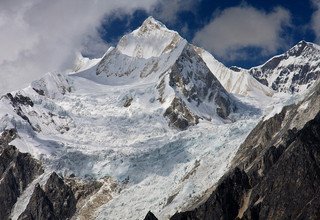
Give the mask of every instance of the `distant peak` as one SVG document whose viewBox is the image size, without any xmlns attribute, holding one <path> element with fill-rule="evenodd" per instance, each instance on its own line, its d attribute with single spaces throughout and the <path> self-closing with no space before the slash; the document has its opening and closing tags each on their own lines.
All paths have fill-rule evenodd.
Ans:
<svg viewBox="0 0 320 220">
<path fill-rule="evenodd" d="M 305 45 L 309 42 L 304 41 L 306 40 L 302 40 L 300 41 L 299 41 L 297 45 Z"/>
<path fill-rule="evenodd" d="M 305 51 L 316 49 L 317 47 L 316 45 L 310 42 L 304 41 L 306 40 L 302 40 L 300 41 L 287 52 L 289 56 L 297 56 L 295 57 L 299 56 Z"/>
</svg>

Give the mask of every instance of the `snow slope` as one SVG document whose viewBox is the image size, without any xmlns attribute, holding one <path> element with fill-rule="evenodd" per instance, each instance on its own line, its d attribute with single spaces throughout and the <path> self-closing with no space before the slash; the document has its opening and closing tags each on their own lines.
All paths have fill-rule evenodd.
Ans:
<svg viewBox="0 0 320 220">
<path fill-rule="evenodd" d="M 259 82 L 255 79 L 249 74 L 245 71 L 241 70 L 241 69 L 237 72 L 228 68 L 218 61 L 208 52 L 201 48 L 195 47 L 195 49 L 207 65 L 211 72 L 217 77 L 220 82 L 228 92 L 240 95 L 259 98 L 264 98 L 267 96 L 271 96 L 275 93 L 271 89 L 264 85 Z"/>
</svg>

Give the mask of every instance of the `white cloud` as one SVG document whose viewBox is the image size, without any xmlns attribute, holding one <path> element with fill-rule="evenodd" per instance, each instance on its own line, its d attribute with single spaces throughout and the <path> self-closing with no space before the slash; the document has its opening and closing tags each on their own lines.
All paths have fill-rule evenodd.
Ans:
<svg viewBox="0 0 320 220">
<path fill-rule="evenodd" d="M 132 1 L 128 4 L 128 0 L 118 0 L 114 1 L 104 0 L 27 0 L 0 0 L 0 7 L 0 94 L 5 92 L 24 87 L 33 80 L 38 78 L 46 72 L 66 68 L 73 61 L 76 50 L 84 50 L 88 53 L 100 52 L 106 49 L 104 42 L 100 39 L 96 29 L 100 24 L 102 20 L 105 16 L 110 16 L 116 12 L 119 14 L 129 14 L 138 9 L 142 9 L 149 10 L 153 9 L 158 0 L 138 0 Z"/>
<path fill-rule="evenodd" d="M 316 35 L 316 39 L 317 43 L 320 43 L 320 0 L 314 0 L 312 1 L 314 6 L 316 10 L 312 16 L 312 20 L 311 25 L 313 30 Z"/>
<path fill-rule="evenodd" d="M 283 8 L 277 7 L 273 11 L 269 12 L 262 11 L 247 5 L 239 5 L 241 6 L 228 8 L 220 12 L 217 12 L 211 21 L 198 32 L 196 34 L 193 41 L 198 45 L 203 47 L 208 50 L 212 51 L 213 53 L 226 60 L 231 60 L 246 59 L 248 55 L 243 49 L 250 47 L 258 48 L 262 50 L 260 55 L 266 55 L 271 54 L 286 45 L 284 37 L 282 36 L 283 26 L 289 26 L 291 22 L 291 16 L 289 12 Z"/>
<path fill-rule="evenodd" d="M 177 22 L 177 16 L 179 12 L 186 11 L 192 11 L 196 6 L 199 2 L 199 0 L 161 0 L 155 7 L 153 12 L 154 16 L 164 22 L 173 24 Z"/>
</svg>

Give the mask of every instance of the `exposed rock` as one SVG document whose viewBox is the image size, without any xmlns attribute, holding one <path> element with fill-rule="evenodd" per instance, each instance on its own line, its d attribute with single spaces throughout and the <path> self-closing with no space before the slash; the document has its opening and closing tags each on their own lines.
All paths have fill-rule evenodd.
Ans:
<svg viewBox="0 0 320 220">
<path fill-rule="evenodd" d="M 150 211 L 149 211 L 145 217 L 144 220 L 158 220 L 154 214 Z"/>
<path fill-rule="evenodd" d="M 60 96 L 72 91 L 72 83 L 69 78 L 62 74 L 58 73 L 48 73 L 40 79 L 32 82 L 31 85 L 32 89 L 40 95 L 45 96 L 49 98 L 55 98 L 60 97 Z"/>
<path fill-rule="evenodd" d="M 7 146 L 10 142 L 16 138 L 17 134 L 17 130 L 13 128 L 12 129 L 4 130 L 1 135 L 0 140 L 0 147 L 3 146 Z"/>
<path fill-rule="evenodd" d="M 0 202 L 2 203 L 2 207 L 0 210 L 0 219 L 8 219 L 11 211 L 18 198 L 27 186 L 30 183 L 38 176 L 44 172 L 39 162 L 32 158 L 30 154 L 24 153 L 20 153 L 14 146 L 2 145 L 2 149 L 0 149 L 1 154 L 0 155 Z M 2 135 L 2 137 L 9 137 L 6 135 Z M 2 140 L 2 143 L 7 141 L 9 140 Z M 9 130 L 6 134 L 10 134 Z"/>
<path fill-rule="evenodd" d="M 194 125 L 198 123 L 198 121 L 199 117 L 197 116 L 192 114 L 186 106 L 186 105 L 182 100 L 178 98 L 174 98 L 169 108 L 165 111 L 164 115 L 169 121 L 169 125 L 170 125 L 177 128 L 181 130 L 183 130 L 190 126 L 190 125 Z"/>
<path fill-rule="evenodd" d="M 54 172 L 50 177 L 44 187 L 44 192 L 45 190 L 46 195 L 52 203 L 53 204 L 53 208 L 55 215 L 61 219 L 62 218 L 69 218 L 73 215 L 76 210 L 76 200 L 73 192 L 69 186 Z"/>
<path fill-rule="evenodd" d="M 236 109 L 235 102 L 211 72 L 201 58 L 196 52 L 192 46 L 186 46 L 182 53 L 173 66 L 169 75 L 169 84 L 176 92 L 176 96 L 173 100 L 170 106 L 163 115 L 169 119 L 169 124 L 179 129 L 183 130 L 190 126 L 198 123 L 199 118 L 210 120 L 209 116 L 204 112 L 199 111 L 198 113 L 194 113 L 191 106 L 195 106 L 198 108 L 201 104 L 212 110 L 213 115 L 216 113 L 221 118 L 226 119 L 230 113 Z M 158 88 L 165 89 L 160 85 L 164 83 L 160 83 Z M 159 90 L 160 96 L 163 92 Z"/>
<path fill-rule="evenodd" d="M 320 114 L 318 114 L 315 119 L 308 122 L 302 130 L 297 133 L 293 142 L 281 147 L 287 148 L 279 157 L 267 170 L 264 170 L 264 177 L 253 188 L 248 209 L 244 214 L 244 218 L 249 219 L 279 219 L 295 219 L 303 215 L 307 215 L 306 210 L 308 210 L 308 219 L 318 219 L 320 216 L 320 204 L 314 201 L 318 199 L 320 195 L 319 185 L 320 183 Z M 270 158 L 270 154 L 265 154 L 263 159 Z"/>
<path fill-rule="evenodd" d="M 75 193 L 77 201 L 77 211 L 74 215 L 73 218 L 81 220 L 94 219 L 96 214 L 95 212 L 98 208 L 107 203 L 113 198 L 111 194 L 119 189 L 117 183 L 111 178 L 104 178 L 103 180 L 95 181 L 80 181 L 76 182 L 71 185 Z"/>
<path fill-rule="evenodd" d="M 37 184 L 27 206 L 26 210 L 19 216 L 18 220 L 41 220 L 45 219 L 52 220 L 61 219 L 56 216 L 55 217 L 53 205 L 39 184 Z"/>
<path fill-rule="evenodd" d="M 36 131 L 38 129 L 34 127 L 31 123 L 29 119 L 23 111 L 21 107 L 24 106 L 28 106 L 33 107 L 34 105 L 34 104 L 30 98 L 22 95 L 23 94 L 17 93 L 14 97 L 11 93 L 7 93 L 3 98 L 5 98 L 9 100 L 15 112 L 32 127 L 32 129 Z"/>
<path fill-rule="evenodd" d="M 30 98 L 22 95 L 23 94 L 17 93 L 14 97 L 11 93 L 7 93 L 5 97 L 9 99 L 11 102 L 13 106 L 24 105 L 28 105 L 32 107 L 34 106 L 34 104 Z"/>
<path fill-rule="evenodd" d="M 33 193 L 31 198 L 25 210 L 19 217 L 19 219 L 70 219 L 76 210 L 76 200 L 73 192 L 69 186 L 54 172 L 53 172 L 47 181 L 47 182 L 43 188 L 38 184 L 36 186 Z"/>
<path fill-rule="evenodd" d="M 243 196 L 250 188 L 249 179 L 245 172 L 239 169 L 240 168 L 235 168 L 232 172 L 219 181 L 218 186 L 206 201 L 202 204 L 193 210 L 175 214 L 171 219 L 174 220 L 195 220 L 234 219 L 237 217 L 240 208 L 243 201 Z"/>
<path fill-rule="evenodd" d="M 129 107 L 131 104 L 133 100 L 133 98 L 131 97 L 126 97 L 125 101 L 123 105 L 125 107 Z"/>
</svg>

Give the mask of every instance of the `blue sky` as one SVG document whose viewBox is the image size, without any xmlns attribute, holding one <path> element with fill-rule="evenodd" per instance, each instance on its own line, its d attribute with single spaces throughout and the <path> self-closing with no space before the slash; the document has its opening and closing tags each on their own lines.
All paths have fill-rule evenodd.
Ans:
<svg viewBox="0 0 320 220">
<path fill-rule="evenodd" d="M 181 10 L 176 11 L 172 18 L 168 17 L 164 19 L 163 14 L 156 11 L 150 12 L 143 10 L 137 10 L 130 15 L 111 18 L 109 16 L 99 29 L 102 38 L 108 43 L 115 44 L 121 36 L 137 27 L 150 15 L 163 22 L 169 28 L 177 31 L 190 42 L 203 47 L 208 50 L 221 61 L 229 66 L 235 65 L 248 68 L 262 63 L 272 56 L 283 52 L 301 40 L 316 42 L 316 36 L 311 25 L 313 15 L 317 9 L 316 5 L 317 1 L 299 0 L 253 0 L 242 1 L 240 0 L 226 0 L 222 1 L 204 0 L 193 0 L 190 7 L 184 8 L 182 0 L 180 6 Z M 277 31 L 276 36 L 271 34 L 270 38 L 262 38 L 261 41 L 271 44 L 278 40 L 280 45 L 275 45 L 271 47 L 262 44 L 260 47 L 260 41 L 250 43 L 250 40 L 244 42 L 240 42 L 236 45 L 231 42 L 227 45 L 232 49 L 224 48 L 219 48 L 211 44 L 224 44 L 224 37 L 211 41 L 209 35 L 208 39 L 196 40 L 201 37 L 196 37 L 201 30 L 209 24 L 220 18 L 222 25 L 224 20 L 235 19 L 241 23 L 241 20 L 245 20 L 244 25 L 249 21 L 245 18 L 256 12 L 259 12 L 253 17 L 259 20 L 261 14 L 261 19 L 264 19 L 264 15 L 270 15 L 266 22 L 275 23 L 279 20 L 283 19 L 283 23 L 278 25 L 280 29 L 276 31 L 277 27 L 270 25 L 270 32 Z M 234 38 L 243 34 L 237 32 L 222 30 L 225 35 L 230 35 Z M 230 29 L 235 28 L 231 21 L 226 21 L 225 28 L 231 25 Z M 258 26 L 253 28 L 259 32 L 263 30 L 265 26 Z M 209 34 L 214 33 L 212 37 L 216 36 L 215 29 L 202 34 Z M 232 13 L 236 13 L 239 8 L 239 16 L 232 18 Z M 256 38 L 263 37 L 257 34 Z M 212 25 L 213 29 L 218 25 Z M 281 14 L 288 17 L 283 18 Z M 229 11 L 228 15 L 223 14 Z M 279 14 L 273 17 L 272 14 Z M 237 49 L 232 50 L 233 46 Z M 216 28 L 217 31 L 222 28 Z M 244 34 L 243 38 L 247 38 Z M 251 36 L 251 33 L 246 34 Z M 278 12 L 274 11 L 281 10 Z"/>
</svg>

